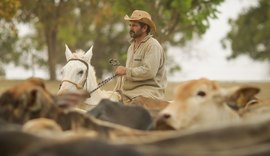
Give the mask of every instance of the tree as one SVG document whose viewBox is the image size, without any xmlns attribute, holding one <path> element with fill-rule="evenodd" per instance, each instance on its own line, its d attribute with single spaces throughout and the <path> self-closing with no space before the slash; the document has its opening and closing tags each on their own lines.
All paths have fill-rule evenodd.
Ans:
<svg viewBox="0 0 270 156">
<path fill-rule="evenodd" d="M 231 47 L 232 51 L 230 58 L 235 58 L 241 55 L 246 55 L 250 56 L 253 60 L 270 60 L 270 28 L 269 30 L 270 24 L 270 0 L 259 0 L 258 6 L 252 7 L 238 16 L 237 20 L 230 20 L 231 28 L 227 35 L 223 40 L 224 47 Z"/>
<path fill-rule="evenodd" d="M 95 66 L 98 77 L 102 76 L 103 72 L 111 70 L 108 60 L 111 58 L 118 58 L 124 64 L 125 55 L 128 45 L 128 31 L 127 23 L 123 19 L 125 14 L 131 14 L 133 10 L 138 9 L 146 10 L 151 14 L 153 19 L 156 23 L 159 32 L 155 35 L 164 47 L 171 45 L 184 45 L 186 41 L 192 39 L 195 34 L 201 35 L 206 31 L 209 26 L 208 20 L 211 18 L 216 18 L 217 8 L 224 0 L 187 0 L 183 1 L 175 0 L 158 0 L 154 1 L 150 0 L 98 0 L 45 0 L 21 0 L 21 7 L 17 18 L 20 22 L 31 23 L 35 32 L 31 37 L 36 43 L 32 45 L 36 51 L 47 50 L 48 56 L 48 64 L 50 76 L 52 80 L 56 78 L 56 65 L 64 62 L 64 43 L 68 44 L 72 50 L 79 48 L 86 50 L 94 43 L 94 48 L 93 65 Z"/>
<path fill-rule="evenodd" d="M 108 3 L 110 1 L 80 0 L 82 1 L 70 0 L 69 1 L 61 0 L 58 1 L 54 0 L 46 1 L 38 0 L 34 2 L 30 0 L 22 0 L 22 4 L 21 11 L 19 15 L 19 20 L 25 22 L 32 22 L 36 30 L 36 33 L 34 37 L 39 43 L 37 49 L 40 50 L 43 48 L 47 48 L 48 54 L 48 64 L 49 68 L 50 78 L 52 80 L 56 79 L 56 64 L 59 63 L 64 62 L 64 44 L 66 43 L 73 49 L 81 48 L 86 50 L 87 47 L 88 49 L 94 42 L 95 44 L 94 50 L 97 51 L 100 49 L 97 47 L 102 47 L 103 50 L 106 45 L 100 44 L 98 43 L 103 42 L 108 42 L 109 36 L 105 35 L 108 27 L 110 23 L 106 23 L 103 18 L 108 18 L 107 13 L 112 14 L 109 7 L 112 2 Z M 103 58 L 93 60 L 97 63 L 103 62 L 105 61 L 99 61 Z M 103 56 L 99 54 L 101 53 L 96 53 L 95 56 Z M 119 43 L 110 46 L 119 46 Z M 99 69 L 96 73 L 101 73 Z"/>
<path fill-rule="evenodd" d="M 20 0 L 3 0 L 1 1 L 0 2 L 0 19 L 2 19 L 2 18 L 8 21 L 10 21 L 15 15 L 17 11 L 20 6 Z"/>
<path fill-rule="evenodd" d="M 66 20 L 72 20 L 73 16 L 72 12 L 73 10 L 72 5 L 73 7 L 76 1 L 70 1 L 58 0 L 60 1 L 52 0 L 45 0 L 47 1 L 39 0 L 34 1 L 30 0 L 21 0 L 21 11 L 18 17 L 19 21 L 33 23 L 35 27 L 36 31 L 36 38 L 39 42 L 37 49 L 42 49 L 46 48 L 48 56 L 48 67 L 51 81 L 56 79 L 56 72 L 55 72 L 57 61 L 56 53 L 57 53 L 58 36 L 58 32 L 61 25 L 64 24 Z"/>
<path fill-rule="evenodd" d="M 114 4 L 114 8 L 123 15 L 127 13 L 131 14 L 132 10 L 139 9 L 145 10 L 151 14 L 153 19 L 156 23 L 157 27 L 159 31 L 156 35 L 161 43 L 168 43 L 174 45 L 182 45 L 188 40 L 192 39 L 193 35 L 196 34 L 200 35 L 204 34 L 209 27 L 209 22 L 208 22 L 210 18 L 216 18 L 217 11 L 217 6 L 221 4 L 225 0 L 210 0 L 206 1 L 202 0 L 187 0 L 183 1 L 175 0 L 157 0 L 154 2 L 150 0 L 125 0 L 127 1 L 116 0 Z"/>
<path fill-rule="evenodd" d="M 12 59 L 14 62 L 18 62 L 19 54 L 14 52 L 15 51 L 14 48 L 11 43 L 15 43 L 17 40 L 18 39 L 17 32 L 16 28 L 12 19 L 15 15 L 20 5 L 20 1 L 18 0 L 7 0 L 3 1 L 0 1 L 0 45 L 1 49 L 0 66 L 0 76 L 5 76 L 5 71 L 3 67 L 5 63 L 7 63 L 11 61 Z"/>
<path fill-rule="evenodd" d="M 217 18 L 217 14 L 218 12 L 217 7 L 225 0 L 207 0 L 209 1 L 201 0 L 155 0 L 154 2 L 151 0 L 126 0 L 124 1 L 120 0 L 116 0 L 113 4 L 113 9 L 121 15 L 122 15 L 122 21 L 125 14 L 130 15 L 134 9 L 139 9 L 144 10 L 148 12 L 152 15 L 152 18 L 156 24 L 159 33 L 154 34 L 155 36 L 166 50 L 170 45 L 177 46 L 185 46 L 186 42 L 192 39 L 195 35 L 200 37 L 203 33 L 204 34 L 209 27 L 209 19 L 213 18 Z M 170 69 L 168 70 L 173 72 L 181 69 L 173 60 L 169 60 L 168 62 Z"/>
<path fill-rule="evenodd" d="M 82 16 L 83 18 L 90 17 L 88 11 L 93 10 L 96 12 L 91 25 L 92 30 L 93 42 L 95 46 L 94 49 L 93 63 L 97 69 L 105 69 L 109 70 L 108 62 L 106 62 L 109 58 L 104 59 L 104 56 L 114 57 L 118 57 L 122 63 L 124 63 L 126 51 L 128 46 L 127 39 L 128 41 L 127 23 L 122 18 L 127 14 L 131 14 L 133 10 L 138 9 L 145 10 L 151 14 L 160 32 L 155 35 L 165 48 L 169 45 L 184 45 L 186 41 L 192 39 L 194 34 L 203 35 L 209 26 L 208 20 L 211 18 L 216 18 L 217 10 L 217 6 L 223 2 L 223 0 L 211 0 L 207 1 L 189 0 L 182 1 L 176 0 L 156 0 L 153 4 L 153 0 L 124 0 L 126 1 L 118 0 L 105 1 L 101 1 L 93 8 L 84 4 L 82 5 L 89 9 L 83 9 Z M 98 70 L 96 74 L 100 77 L 102 74 L 103 70 Z M 81 27 L 90 27 L 85 22 Z M 91 32 L 85 32 L 82 34 L 88 34 Z"/>
</svg>

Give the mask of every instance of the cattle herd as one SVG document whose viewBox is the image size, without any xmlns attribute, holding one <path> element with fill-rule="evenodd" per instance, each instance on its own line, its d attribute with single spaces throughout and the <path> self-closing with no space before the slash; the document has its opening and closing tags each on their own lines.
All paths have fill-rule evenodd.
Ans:
<svg viewBox="0 0 270 156">
<path fill-rule="evenodd" d="M 155 156 L 208 155 L 227 156 L 235 155 L 239 156 L 256 155 L 270 155 L 270 101 L 266 99 L 259 99 L 255 96 L 260 92 L 260 88 L 248 86 L 221 87 L 217 82 L 204 78 L 182 82 L 176 87 L 173 100 L 167 103 L 152 100 L 142 97 L 128 104 L 102 99 L 97 106 L 89 110 L 83 110 L 78 106 L 90 96 L 84 91 L 73 92 L 59 95 L 54 95 L 47 90 L 44 81 L 38 78 L 30 78 L 19 84 L 14 86 L 3 92 L 0 98 L 0 155 L 7 156 L 78 156 Z"/>
</svg>

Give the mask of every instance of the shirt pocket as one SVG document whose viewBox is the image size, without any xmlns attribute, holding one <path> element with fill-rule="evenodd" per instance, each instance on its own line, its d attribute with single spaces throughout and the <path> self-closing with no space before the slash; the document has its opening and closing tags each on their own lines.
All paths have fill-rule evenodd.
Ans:
<svg viewBox="0 0 270 156">
<path fill-rule="evenodd" d="M 143 57 L 142 55 L 138 55 L 134 56 L 133 60 L 131 61 L 133 61 L 132 65 L 134 66 L 132 67 L 137 67 L 142 65 Z"/>
</svg>

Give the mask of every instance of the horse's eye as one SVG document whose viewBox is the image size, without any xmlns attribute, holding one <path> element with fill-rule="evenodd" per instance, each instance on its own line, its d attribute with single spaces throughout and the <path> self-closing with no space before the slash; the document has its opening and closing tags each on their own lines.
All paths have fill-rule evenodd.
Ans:
<svg viewBox="0 0 270 156">
<path fill-rule="evenodd" d="M 81 70 L 77 73 L 80 75 L 82 75 L 83 74 L 83 70 Z"/>
<path fill-rule="evenodd" d="M 203 91 L 199 91 L 198 90 L 197 95 L 202 97 L 206 96 L 206 93 Z"/>
</svg>

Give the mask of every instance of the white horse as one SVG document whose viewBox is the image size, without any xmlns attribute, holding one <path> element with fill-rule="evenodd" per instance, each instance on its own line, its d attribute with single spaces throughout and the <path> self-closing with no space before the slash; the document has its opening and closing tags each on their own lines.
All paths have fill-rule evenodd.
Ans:
<svg viewBox="0 0 270 156">
<path fill-rule="evenodd" d="M 66 49 L 65 54 L 67 62 L 65 66 L 62 69 L 62 75 L 63 75 L 60 87 L 58 93 L 59 94 L 63 94 L 69 92 L 74 92 L 80 90 L 85 90 L 89 92 L 90 92 L 98 87 L 97 80 L 95 73 L 94 67 L 91 64 L 91 60 L 93 53 L 92 54 L 93 45 L 86 53 L 82 50 L 78 50 L 74 53 L 71 52 L 67 45 L 66 44 Z M 89 105 L 97 105 L 100 101 L 101 99 L 106 98 L 107 98 L 114 101 L 119 101 L 120 97 L 118 93 L 116 92 L 110 91 L 106 91 L 99 89 L 98 89 L 92 93 L 88 99 L 86 99 L 85 103 Z"/>
</svg>

